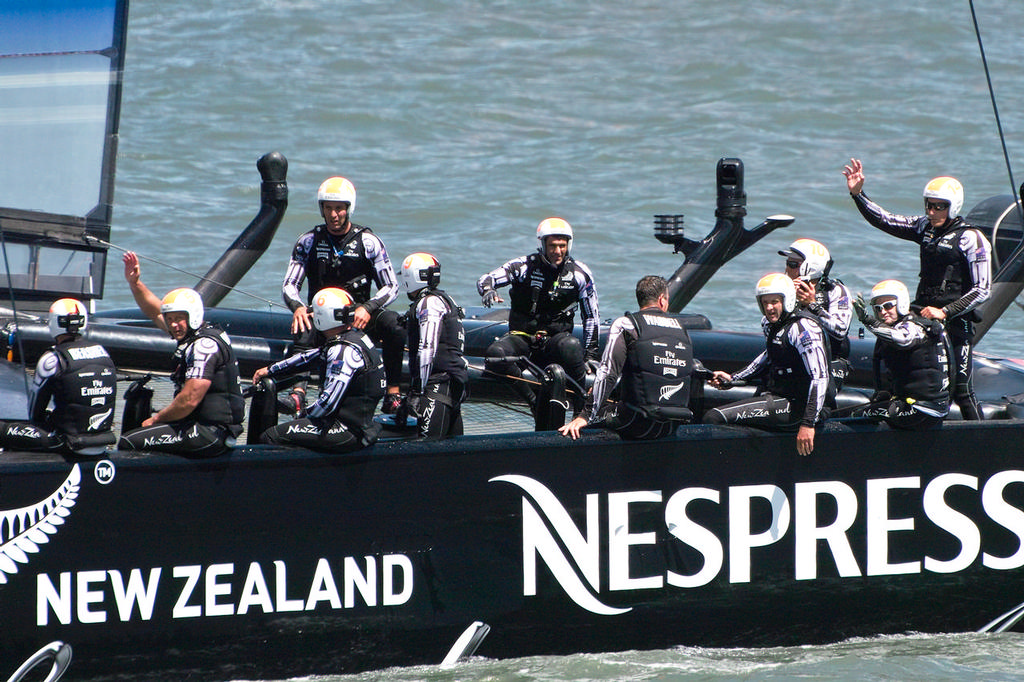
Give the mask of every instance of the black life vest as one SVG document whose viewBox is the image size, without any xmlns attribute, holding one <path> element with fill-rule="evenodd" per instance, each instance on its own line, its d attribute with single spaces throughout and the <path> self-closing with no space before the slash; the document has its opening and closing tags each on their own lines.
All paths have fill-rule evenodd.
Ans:
<svg viewBox="0 0 1024 682">
<path fill-rule="evenodd" d="M 687 330 L 679 317 L 656 309 L 646 309 L 635 313 L 627 313 L 637 332 L 636 341 L 627 341 L 627 352 L 621 378 L 621 394 L 623 402 L 653 419 L 690 421 L 692 414 L 688 408 L 691 379 L 694 366 L 693 348 Z"/>
<path fill-rule="evenodd" d="M 800 409 L 794 410 L 794 414 L 801 412 L 806 405 L 811 379 L 797 348 L 790 343 L 788 337 L 789 328 L 800 319 L 810 320 L 816 326 L 821 327 L 816 317 L 803 310 L 797 310 L 786 317 L 786 319 L 769 326 L 767 342 L 767 351 L 769 362 L 766 388 L 769 392 L 794 402 Z M 831 358 L 831 354 L 828 334 L 822 328 L 822 337 L 826 347 L 826 356 Z"/>
<path fill-rule="evenodd" d="M 572 331 L 574 314 L 580 297 L 580 291 L 574 276 L 574 261 L 568 256 L 558 269 L 550 265 L 537 253 L 527 255 L 526 282 L 513 281 L 510 286 L 509 330 L 532 334 L 543 332 L 550 334 Z"/>
<path fill-rule="evenodd" d="M 372 426 L 374 413 L 386 390 L 386 380 L 381 355 L 363 331 L 350 329 L 326 341 L 320 350 L 321 376 L 327 377 L 329 356 L 332 348 L 339 345 L 352 347 L 363 356 L 364 366 L 356 371 L 347 386 L 345 392 L 336 409 L 334 416 L 349 427 L 364 432 Z M 343 353 L 345 349 L 339 349 L 338 353 Z"/>
<path fill-rule="evenodd" d="M 929 342 L 907 349 L 881 339 L 876 340 L 875 353 L 883 359 L 893 381 L 893 394 L 899 398 L 911 398 L 916 401 L 930 403 L 938 407 L 948 407 L 950 380 L 949 352 L 943 326 L 940 321 L 927 319 L 911 313 L 901 319 L 909 317 L 926 329 Z"/>
<path fill-rule="evenodd" d="M 241 394 L 238 363 L 229 339 L 224 331 L 209 323 L 205 323 L 178 345 L 174 355 L 176 365 L 171 375 L 176 387 L 176 394 L 180 391 L 186 380 L 185 374 L 187 369 L 185 359 L 194 344 L 201 339 L 210 339 L 218 345 L 223 362 L 216 367 L 209 387 L 202 401 L 188 417 L 206 425 L 214 425 L 225 426 L 242 424 L 245 404 Z"/>
<path fill-rule="evenodd" d="M 337 238 L 331 235 L 324 224 L 315 227 L 313 243 L 305 263 L 306 275 L 308 279 L 307 304 L 311 306 L 316 293 L 326 287 L 341 287 L 359 304 L 364 303 L 371 298 L 371 287 L 374 275 L 374 263 L 367 258 L 362 238 L 362 232 L 372 232 L 369 228 L 352 223 L 349 230 L 344 236 Z"/>
<path fill-rule="evenodd" d="M 106 350 L 99 344 L 78 338 L 72 341 L 58 344 L 52 348 L 60 357 L 63 370 L 51 379 L 54 383 L 53 398 L 55 408 L 48 418 L 48 427 L 66 434 L 89 434 L 109 431 L 113 424 L 116 399 L 116 369 Z"/>
<path fill-rule="evenodd" d="M 953 223 L 953 228 L 941 234 L 926 233 L 920 247 L 920 279 L 914 303 L 921 306 L 942 307 L 962 297 L 970 287 L 971 278 L 970 267 L 959 247 L 959 243 L 963 233 L 972 228 L 968 226 L 958 217 Z"/>
<path fill-rule="evenodd" d="M 420 341 L 420 331 L 416 313 L 417 306 L 426 296 L 435 295 L 443 299 L 449 310 L 443 316 L 436 352 L 433 360 L 431 376 L 442 374 L 446 374 L 464 384 L 468 383 L 468 372 L 464 354 L 465 335 L 462 320 L 464 314 L 462 310 L 447 293 L 441 290 L 424 288 L 410 307 L 407 317 L 407 340 L 409 351 L 409 368 L 413 383 L 419 383 L 420 370 L 418 352 Z"/>
</svg>

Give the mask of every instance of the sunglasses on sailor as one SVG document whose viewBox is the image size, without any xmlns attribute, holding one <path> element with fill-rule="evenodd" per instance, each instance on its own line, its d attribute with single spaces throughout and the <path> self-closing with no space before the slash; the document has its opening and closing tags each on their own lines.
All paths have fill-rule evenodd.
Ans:
<svg viewBox="0 0 1024 682">
<path fill-rule="evenodd" d="M 926 210 L 940 211 L 945 211 L 949 209 L 949 204 L 946 202 L 939 202 L 925 201 Z"/>
<path fill-rule="evenodd" d="M 890 300 L 891 301 L 886 301 L 879 304 L 873 304 L 872 307 L 876 313 L 880 313 L 884 311 L 890 310 L 896 307 L 897 303 L 898 302 Z"/>
<path fill-rule="evenodd" d="M 786 268 L 797 269 L 802 265 L 802 261 L 790 259 L 786 261 Z"/>
</svg>

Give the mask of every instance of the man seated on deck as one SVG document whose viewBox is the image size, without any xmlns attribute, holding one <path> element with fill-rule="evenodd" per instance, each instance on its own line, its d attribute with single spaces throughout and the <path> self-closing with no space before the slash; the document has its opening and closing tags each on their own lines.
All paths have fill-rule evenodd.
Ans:
<svg viewBox="0 0 1024 682">
<path fill-rule="evenodd" d="M 353 326 L 354 312 L 358 305 L 345 290 L 329 287 L 318 292 L 312 301 L 313 325 L 327 339 L 321 348 L 308 349 L 255 372 L 252 378 L 254 386 L 267 377 L 274 379 L 303 371 L 315 363 L 319 365 L 322 387 L 318 397 L 306 410 L 305 416 L 268 428 L 261 436 L 262 443 L 300 446 L 322 451 L 342 453 L 360 449 L 376 442 L 381 426 L 373 421 L 373 415 L 386 390 L 386 376 L 380 354 L 364 331 Z"/>
<path fill-rule="evenodd" d="M 797 431 L 797 451 L 802 456 L 810 455 L 814 447 L 815 426 L 828 416 L 824 405 L 831 381 L 828 340 L 817 318 L 805 310 L 796 308 L 796 290 L 792 280 L 782 273 L 771 273 L 761 278 L 756 287 L 756 298 L 763 314 L 762 327 L 766 337 L 766 350 L 743 369 L 733 375 L 717 370 L 710 382 L 715 388 L 728 389 L 736 381 L 763 377 L 763 389 L 754 397 L 707 410 L 703 419 L 704 424 L 735 424 L 784 431 Z"/>
<path fill-rule="evenodd" d="M 204 322 L 204 304 L 198 292 L 187 288 L 174 289 L 160 300 L 141 282 L 139 260 L 134 252 L 124 254 L 125 276 L 138 306 L 159 328 L 167 331 L 178 344 L 174 356 L 176 363 L 171 375 L 176 390 L 171 403 L 143 421 L 141 427 L 122 434 L 118 447 L 122 449 L 158 451 L 194 457 L 211 457 L 219 455 L 232 445 L 242 430 L 244 403 L 241 393 L 238 363 L 227 334 L 214 325 Z"/>
<path fill-rule="evenodd" d="M 858 318 L 877 338 L 874 351 L 874 368 L 876 391 L 867 408 L 856 412 L 860 416 L 880 416 L 893 428 L 908 430 L 925 430 L 939 427 L 949 412 L 951 367 L 950 360 L 951 346 L 940 320 L 924 318 L 911 307 L 909 293 L 905 285 L 898 280 L 884 280 L 873 287 L 868 308 L 860 294 L 854 304 Z M 883 363 L 888 377 L 884 380 L 881 367 Z"/>
<path fill-rule="evenodd" d="M 49 309 L 49 329 L 56 343 L 39 358 L 29 393 L 29 421 L 0 422 L 0 447 L 15 450 L 38 451 L 62 451 L 80 455 L 99 455 L 116 442 L 112 429 L 116 398 L 116 369 L 109 355 L 102 345 L 82 339 L 81 334 L 87 328 L 88 314 L 84 305 L 78 300 L 67 298 L 54 302 Z M 52 398 L 54 409 L 48 410 Z"/>
<path fill-rule="evenodd" d="M 651 275 L 642 278 L 636 285 L 636 297 L 640 310 L 635 313 L 628 313 L 613 322 L 595 380 L 581 414 L 559 429 L 560 434 L 577 439 L 581 428 L 593 424 L 615 430 L 624 440 L 652 440 L 666 437 L 674 433 L 677 426 L 692 421 L 692 412 L 689 408 L 692 377 L 701 381 L 711 373 L 693 356 L 693 349 L 687 330 L 677 317 L 667 313 L 669 299 L 666 279 Z M 621 378 L 621 401 L 605 406 L 606 399 Z"/>
<path fill-rule="evenodd" d="M 549 217 L 537 226 L 538 251 L 512 260 L 484 275 L 477 281 L 477 289 L 486 308 L 504 301 L 496 290 L 507 285 L 510 289 L 509 332 L 492 343 L 486 350 L 489 371 L 512 380 L 512 387 L 533 409 L 537 397 L 527 383 L 522 380 L 522 369 L 517 362 L 508 358 L 525 357 L 542 368 L 550 364 L 559 364 L 580 388 L 584 385 L 588 362 L 597 363 L 599 344 L 599 321 L 598 300 L 592 274 L 586 265 L 570 257 L 573 239 L 573 229 L 563 218 Z M 578 306 L 585 335 L 583 344 L 573 335 L 574 313 Z M 583 404 L 583 393 L 577 390 L 574 413 L 578 413 Z"/>
</svg>

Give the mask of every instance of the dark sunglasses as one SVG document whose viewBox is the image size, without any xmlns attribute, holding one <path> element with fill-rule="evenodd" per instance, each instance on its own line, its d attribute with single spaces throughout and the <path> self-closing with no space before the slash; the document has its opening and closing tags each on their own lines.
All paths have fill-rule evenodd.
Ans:
<svg viewBox="0 0 1024 682">
<path fill-rule="evenodd" d="M 897 306 L 897 301 L 887 301 L 880 304 L 873 304 L 872 306 L 876 313 L 882 313 L 880 312 L 891 310 Z"/>
<path fill-rule="evenodd" d="M 949 209 L 949 204 L 945 202 L 936 202 L 926 201 L 926 210 L 944 211 Z"/>
<path fill-rule="evenodd" d="M 786 268 L 798 269 L 802 265 L 802 261 L 794 260 L 786 260 Z"/>
</svg>

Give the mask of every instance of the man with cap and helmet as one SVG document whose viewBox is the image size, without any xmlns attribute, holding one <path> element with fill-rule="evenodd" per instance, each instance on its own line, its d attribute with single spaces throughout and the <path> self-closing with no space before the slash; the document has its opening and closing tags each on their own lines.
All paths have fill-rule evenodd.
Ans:
<svg viewBox="0 0 1024 682">
<path fill-rule="evenodd" d="M 360 307 L 345 290 L 329 287 L 317 292 L 312 301 L 313 326 L 326 338 L 321 348 L 302 351 L 272 365 L 256 370 L 252 378 L 253 384 L 258 384 L 266 377 L 274 379 L 303 371 L 316 364 L 322 376 L 320 393 L 302 417 L 268 428 L 261 436 L 261 443 L 299 446 L 326 452 L 351 452 L 376 442 L 381 426 L 373 421 L 374 412 L 385 393 L 385 374 L 380 354 L 364 331 L 353 326 L 355 310 Z"/>
<path fill-rule="evenodd" d="M 599 322 L 598 299 L 592 274 L 586 265 L 570 256 L 573 239 L 573 228 L 563 218 L 549 217 L 537 226 L 538 251 L 510 261 L 482 276 L 477 283 L 478 292 L 487 308 L 504 301 L 496 289 L 510 286 L 509 333 L 492 343 L 486 351 L 490 371 L 511 377 L 518 393 L 532 405 L 535 398 L 532 390 L 521 381 L 523 370 L 510 357 L 525 356 L 541 367 L 554 363 L 559 364 L 580 387 L 584 385 L 588 364 L 596 365 L 599 358 Z M 583 327 L 583 344 L 572 334 L 575 312 L 578 307 Z M 576 413 L 582 408 L 584 395 L 576 394 Z"/>
<path fill-rule="evenodd" d="M 134 252 L 124 254 L 125 276 L 138 306 L 158 327 L 166 331 L 177 342 L 171 378 L 175 385 L 175 394 L 170 404 L 143 421 L 141 427 L 121 434 L 119 449 L 160 451 L 194 457 L 214 457 L 233 445 L 242 430 L 244 403 L 241 393 L 238 363 L 228 335 L 216 326 L 204 321 L 205 313 L 203 302 L 198 292 L 187 288 L 174 289 L 160 300 L 141 282 L 139 260 Z"/>
<path fill-rule="evenodd" d="M 880 415 L 891 427 L 907 430 L 924 430 L 938 427 L 949 412 L 949 388 L 950 382 L 949 343 L 940 320 L 925 318 L 912 312 L 908 289 L 899 280 L 884 280 L 873 286 L 867 305 L 859 294 L 854 304 L 859 320 L 877 337 L 874 352 L 874 368 L 876 391 L 867 410 L 861 412 L 863 416 Z M 883 379 L 882 364 L 887 374 Z"/>
<path fill-rule="evenodd" d="M 295 244 L 282 287 L 284 301 L 293 312 L 291 330 L 296 336 L 294 350 L 298 352 L 319 347 L 323 341 L 309 321 L 314 295 L 324 288 L 333 287 L 344 289 L 356 303 L 351 324 L 356 330 L 364 330 L 381 348 L 388 386 L 381 411 L 394 414 L 401 402 L 400 383 L 406 331 L 397 313 L 386 308 L 398 297 L 398 282 L 384 243 L 368 228 L 350 221 L 356 206 L 356 190 L 348 179 L 337 176 L 323 180 L 317 194 L 319 210 L 324 222 L 299 237 Z M 289 412 L 301 416 L 305 398 L 305 381 L 300 381 L 290 395 Z M 300 291 L 305 279 L 309 281 L 307 295 L 304 301 Z M 372 295 L 373 285 L 378 291 Z"/>
<path fill-rule="evenodd" d="M 413 253 L 403 261 L 400 276 L 401 287 L 412 302 L 407 317 L 407 331 L 411 388 L 406 400 L 409 412 L 418 418 L 419 438 L 434 439 L 463 435 L 461 405 L 467 396 L 468 366 L 464 356 L 464 331 L 462 322 L 463 312 L 446 292 L 437 288 L 440 282 L 440 264 L 433 255 L 426 253 Z"/>
<path fill-rule="evenodd" d="M 766 350 L 740 371 L 731 375 L 722 371 L 715 371 L 709 383 L 716 388 L 729 389 L 734 382 L 761 379 L 763 388 L 756 396 L 708 410 L 703 417 L 704 424 L 736 424 L 776 430 L 797 432 L 797 453 L 805 457 L 813 451 L 815 426 L 828 416 L 825 401 L 831 381 L 828 340 L 817 317 L 796 305 L 796 290 L 792 279 L 781 273 L 770 273 L 757 282 L 755 294 L 763 315 L 762 325 L 766 338 Z"/>
<path fill-rule="evenodd" d="M 117 442 L 112 430 L 116 398 L 116 368 L 102 345 L 81 338 L 88 325 L 88 315 L 85 305 L 76 299 L 64 298 L 54 302 L 48 312 L 49 330 L 56 343 L 39 358 L 29 393 L 29 422 L 0 422 L 0 447 L 28 451 L 62 451 L 82 455 L 101 455 L 108 446 Z M 53 409 L 49 408 L 52 399 Z"/>
<path fill-rule="evenodd" d="M 803 238 L 795 241 L 785 250 L 777 251 L 787 259 L 785 272 L 794 282 L 798 304 L 817 318 L 821 326 L 828 335 L 831 352 L 830 364 L 835 391 L 840 389 L 850 368 L 849 360 L 850 346 L 848 335 L 853 316 L 850 292 L 840 280 L 830 277 L 833 261 L 827 248 L 816 240 Z M 834 407 L 834 396 L 830 396 L 830 406 Z"/>
<path fill-rule="evenodd" d="M 942 175 L 928 182 L 923 192 L 925 216 L 906 216 L 889 213 L 869 199 L 863 191 L 865 179 L 862 161 L 852 158 L 843 171 L 852 197 L 862 216 L 872 225 L 891 235 L 918 243 L 920 247 L 920 279 L 912 305 L 919 307 L 921 318 L 942 320 L 953 349 L 955 374 L 952 396 L 964 419 L 984 419 L 973 388 L 973 348 L 974 326 L 980 318 L 976 308 L 989 297 L 992 277 L 991 244 L 981 232 L 967 224 L 960 214 L 964 199 L 963 186 L 954 178 Z"/>
</svg>

